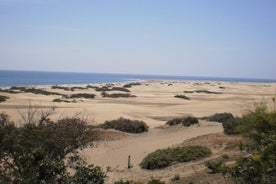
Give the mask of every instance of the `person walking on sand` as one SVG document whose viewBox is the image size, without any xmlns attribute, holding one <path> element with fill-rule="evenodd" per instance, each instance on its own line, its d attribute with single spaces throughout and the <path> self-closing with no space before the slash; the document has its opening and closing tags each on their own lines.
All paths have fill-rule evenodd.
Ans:
<svg viewBox="0 0 276 184">
<path fill-rule="evenodd" d="M 131 156 L 129 154 L 128 159 L 128 169 L 132 168 L 131 167 Z"/>
</svg>

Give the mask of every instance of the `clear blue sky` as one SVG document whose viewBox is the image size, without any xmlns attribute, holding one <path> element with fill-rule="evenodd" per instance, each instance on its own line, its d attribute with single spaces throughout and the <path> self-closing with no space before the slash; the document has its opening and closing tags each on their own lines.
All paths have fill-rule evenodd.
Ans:
<svg viewBox="0 0 276 184">
<path fill-rule="evenodd" d="M 112 73 L 159 74 L 170 75 L 201 76 L 260 78 L 267 78 L 276 79 L 276 0 L 0 0 L 0 69 L 51 71 L 62 71 Z"/>
</svg>

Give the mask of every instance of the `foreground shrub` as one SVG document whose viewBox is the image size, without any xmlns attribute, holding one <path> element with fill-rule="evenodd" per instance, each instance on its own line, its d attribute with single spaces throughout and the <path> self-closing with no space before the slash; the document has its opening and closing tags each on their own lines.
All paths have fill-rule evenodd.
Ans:
<svg viewBox="0 0 276 184">
<path fill-rule="evenodd" d="M 41 123 L 29 123 L 25 124 L 21 127 L 16 127 L 6 114 L 0 114 L 0 183 L 26 183 L 30 184 L 43 183 L 90 183 L 90 181 L 95 181 L 97 183 L 103 184 L 106 176 L 99 167 L 95 167 L 92 165 L 86 165 L 84 160 L 81 159 L 78 155 L 78 150 L 90 145 L 96 138 L 91 132 L 85 121 L 77 118 L 70 118 L 62 119 L 57 122 L 52 122 L 48 120 Z M 67 172 L 69 168 L 76 172 L 72 176 Z M 70 165 L 65 162 L 67 160 Z"/>
<path fill-rule="evenodd" d="M 181 124 L 181 122 L 183 126 L 188 126 L 199 123 L 198 119 L 194 117 L 187 117 L 183 118 L 177 118 L 170 120 L 167 122 L 166 123 L 166 124 L 171 126 Z"/>
<path fill-rule="evenodd" d="M 156 151 L 149 154 L 143 159 L 140 165 L 143 169 L 147 169 L 150 170 L 163 168 L 168 166 L 176 162 L 187 162 L 201 158 L 211 155 L 211 150 L 205 147 L 201 146 L 187 146 L 183 147 L 178 147 L 163 149 L 156 150 Z"/>
<path fill-rule="evenodd" d="M 234 135 L 239 133 L 238 128 L 239 125 L 241 125 L 241 118 L 236 117 L 234 118 L 230 118 L 223 122 L 222 123 L 224 131 L 225 134 L 230 135 Z"/>
<path fill-rule="evenodd" d="M 226 171 L 228 176 L 235 180 L 235 182 L 240 183 L 257 184 L 256 183 L 264 184 L 275 183 L 276 181 L 276 156 L 275 152 L 276 148 L 276 112 L 269 112 L 266 105 L 262 102 L 256 105 L 246 113 L 240 118 L 240 124 L 236 128 L 240 134 L 249 138 L 253 140 L 255 144 L 249 146 L 245 146 L 246 155 L 236 160 L 236 164 L 231 167 L 227 167 Z M 218 165 L 212 165 L 219 169 Z"/>
<path fill-rule="evenodd" d="M 83 184 L 91 184 L 89 183 L 96 184 L 104 184 L 105 178 L 107 177 L 105 173 L 104 173 L 100 167 L 91 165 L 87 165 L 89 166 L 85 166 L 77 167 L 77 169 L 75 175 L 70 179 L 70 183 Z"/>
<path fill-rule="evenodd" d="M 146 123 L 142 121 L 126 119 L 124 118 L 118 118 L 120 119 L 110 121 L 106 121 L 104 124 L 100 125 L 101 128 L 108 129 L 112 129 L 119 130 L 124 132 L 133 133 L 139 133 L 146 132 L 148 131 L 148 127 Z"/>
<path fill-rule="evenodd" d="M 225 172 L 226 168 L 225 164 L 224 164 L 223 160 L 219 160 L 221 161 L 215 162 L 210 161 L 206 163 L 207 168 L 211 170 L 210 173 L 210 174 L 214 174 L 222 172 Z"/>
</svg>

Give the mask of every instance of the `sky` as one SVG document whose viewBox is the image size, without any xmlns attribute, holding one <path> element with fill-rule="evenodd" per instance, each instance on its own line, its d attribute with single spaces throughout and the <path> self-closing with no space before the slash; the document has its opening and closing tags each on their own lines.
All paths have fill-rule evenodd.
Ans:
<svg viewBox="0 0 276 184">
<path fill-rule="evenodd" d="M 276 79 L 276 0 L 270 0 L 0 0 L 0 70 L 66 71 L 73 72 L 146 74 L 192 76 L 257 78 Z"/>
</svg>

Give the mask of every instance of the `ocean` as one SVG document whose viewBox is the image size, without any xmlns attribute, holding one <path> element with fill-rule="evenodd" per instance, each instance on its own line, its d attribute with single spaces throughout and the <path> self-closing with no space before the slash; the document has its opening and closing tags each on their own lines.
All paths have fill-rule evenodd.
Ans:
<svg viewBox="0 0 276 184">
<path fill-rule="evenodd" d="M 267 83 L 276 82 L 276 80 L 270 79 L 253 79 L 231 78 L 207 77 L 182 76 L 177 76 L 155 75 L 148 75 L 126 74 L 115 74 L 93 73 L 85 73 L 63 72 L 51 72 L 29 71 L 16 71 L 0 70 L 0 87 L 21 86 L 49 85 L 66 84 L 86 84 L 105 83 L 128 82 L 138 81 L 145 80 L 184 80 L 207 81 L 217 81 L 240 82 L 250 82 Z"/>
</svg>

